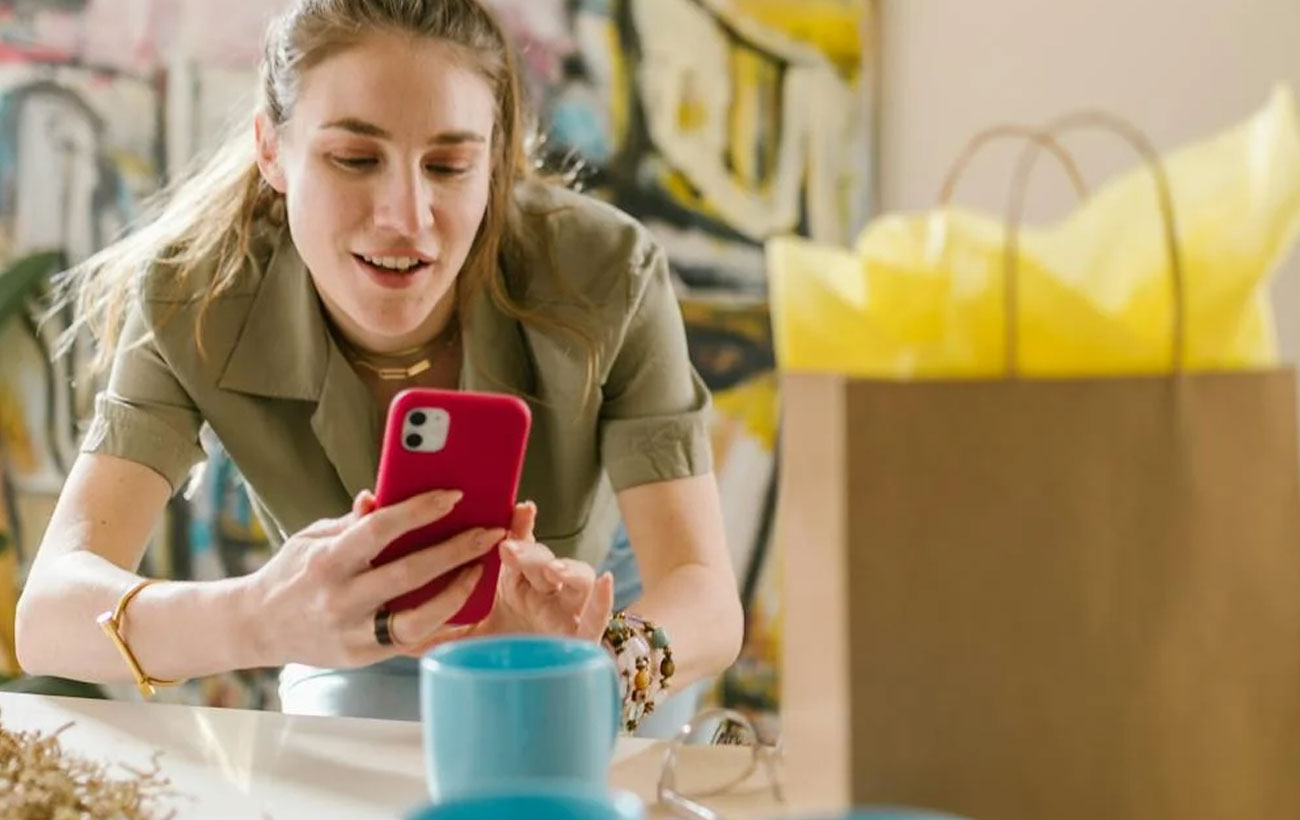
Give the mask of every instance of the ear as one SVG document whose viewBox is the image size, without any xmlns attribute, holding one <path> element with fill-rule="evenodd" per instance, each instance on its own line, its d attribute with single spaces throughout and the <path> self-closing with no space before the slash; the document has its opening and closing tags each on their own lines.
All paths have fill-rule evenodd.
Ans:
<svg viewBox="0 0 1300 820">
<path fill-rule="evenodd" d="M 254 124 L 258 166 L 264 180 L 275 190 L 284 195 L 287 187 L 284 173 L 280 163 L 280 134 L 266 114 L 262 112 L 257 115 Z"/>
</svg>

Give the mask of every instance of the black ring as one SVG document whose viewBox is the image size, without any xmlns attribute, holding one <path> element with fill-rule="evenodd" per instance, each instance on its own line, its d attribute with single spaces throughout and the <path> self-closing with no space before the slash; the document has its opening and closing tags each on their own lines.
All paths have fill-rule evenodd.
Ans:
<svg viewBox="0 0 1300 820">
<path fill-rule="evenodd" d="M 376 612 L 374 618 L 374 631 L 375 637 L 379 645 L 387 647 L 395 645 L 390 628 L 392 613 L 385 607 L 381 607 Z"/>
</svg>

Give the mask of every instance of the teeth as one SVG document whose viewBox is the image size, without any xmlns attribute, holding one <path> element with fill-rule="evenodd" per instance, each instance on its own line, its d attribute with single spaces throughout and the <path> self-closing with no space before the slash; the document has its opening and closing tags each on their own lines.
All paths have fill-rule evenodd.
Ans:
<svg viewBox="0 0 1300 820">
<path fill-rule="evenodd" d="M 365 261 L 376 266 L 398 271 L 404 271 L 418 266 L 422 263 L 419 259 L 408 257 L 381 257 L 361 256 Z"/>
</svg>

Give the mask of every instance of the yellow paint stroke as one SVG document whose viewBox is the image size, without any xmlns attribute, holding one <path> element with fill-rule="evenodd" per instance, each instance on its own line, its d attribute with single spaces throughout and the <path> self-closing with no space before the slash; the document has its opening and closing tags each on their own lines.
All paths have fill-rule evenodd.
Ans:
<svg viewBox="0 0 1300 820">
<path fill-rule="evenodd" d="M 24 407 L 8 384 L 0 384 L 0 448 L 6 452 L 12 465 L 18 470 L 26 471 L 35 470 L 37 459 L 26 417 Z"/>
<path fill-rule="evenodd" d="M 744 46 L 733 46 L 729 55 L 732 86 L 732 104 L 728 113 L 729 138 L 726 159 L 737 184 L 755 192 L 764 193 L 770 185 L 770 172 L 776 167 L 780 146 L 781 67 L 765 55 Z M 724 215 L 705 200 L 681 172 L 671 171 L 664 174 L 661 183 L 664 190 L 679 204 L 709 218 L 725 220 Z M 678 111 L 679 127 L 684 130 L 701 127 L 709 121 L 709 112 L 687 92 L 686 100 Z"/>
<path fill-rule="evenodd" d="M 778 406 L 776 374 L 770 371 L 760 374 L 730 389 L 716 392 L 713 396 L 716 411 L 726 417 L 740 420 L 748 434 L 757 440 L 766 453 L 774 451 L 778 422 Z"/>
<path fill-rule="evenodd" d="M 16 677 L 20 671 L 16 653 L 15 629 L 16 625 L 16 604 L 18 592 L 18 574 L 17 549 L 11 548 L 0 553 L 0 677 Z"/>
<path fill-rule="evenodd" d="M 151 180 L 157 177 L 156 163 L 149 158 L 129 150 L 118 149 L 107 151 L 108 159 L 115 169 L 125 178 L 138 180 Z"/>
<path fill-rule="evenodd" d="M 730 0 L 730 5 L 736 13 L 792 38 L 812 45 L 827 56 L 840 70 L 849 76 L 856 76 L 860 71 L 864 50 L 862 39 L 862 24 L 869 0 Z"/>
<path fill-rule="evenodd" d="M 677 126 L 680 133 L 689 134 L 696 132 L 707 124 L 711 118 L 708 106 L 695 87 L 694 74 L 688 73 L 682 76 L 683 83 L 682 94 L 677 113 Z"/>
<path fill-rule="evenodd" d="M 755 190 L 764 190 L 771 171 L 776 165 L 780 141 L 781 70 L 779 66 L 764 55 L 746 47 L 738 46 L 730 50 L 732 85 L 732 105 L 729 122 L 730 129 L 729 152 L 730 166 L 738 183 Z"/>
<path fill-rule="evenodd" d="M 756 144 L 760 143 L 761 109 L 759 78 L 762 56 L 749 49 L 741 47 L 730 49 L 730 71 L 732 79 L 732 103 L 729 120 L 730 137 L 728 146 L 729 162 L 733 175 L 740 184 L 752 187 L 758 182 L 761 173 L 759 158 L 755 151 Z"/>
<path fill-rule="evenodd" d="M 772 143 L 771 134 L 763 135 L 763 79 L 764 57 L 748 48 L 731 48 L 732 95 L 731 124 L 731 138 L 728 151 L 732 172 L 740 184 L 750 187 L 758 186 L 767 162 L 758 155 L 765 143 Z"/>
<path fill-rule="evenodd" d="M 722 212 L 701 196 L 699 192 L 680 171 L 665 167 L 659 178 L 659 186 L 666 195 L 680 206 L 705 218 L 723 222 L 727 222 Z"/>
</svg>

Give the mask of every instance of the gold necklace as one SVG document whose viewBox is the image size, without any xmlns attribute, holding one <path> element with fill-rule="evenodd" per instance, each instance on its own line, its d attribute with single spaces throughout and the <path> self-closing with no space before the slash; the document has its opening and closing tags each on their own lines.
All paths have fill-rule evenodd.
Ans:
<svg viewBox="0 0 1300 820">
<path fill-rule="evenodd" d="M 353 359 L 353 363 L 366 369 L 376 374 L 377 378 L 384 381 L 397 381 L 410 379 L 430 369 L 432 365 L 430 359 L 426 357 L 411 365 L 404 367 L 385 367 L 359 358 Z"/>
<path fill-rule="evenodd" d="M 391 366 L 368 360 L 363 356 L 361 351 L 345 339 L 340 338 L 349 353 L 348 357 L 353 364 L 364 368 L 374 373 L 379 380 L 386 381 L 409 380 L 431 369 L 432 365 L 432 353 L 411 364 L 402 366 Z M 452 347 L 459 337 L 457 318 L 453 317 L 447 328 L 430 342 L 385 356 L 390 359 L 400 359 L 424 351 L 432 351 L 441 346 Z"/>
</svg>

